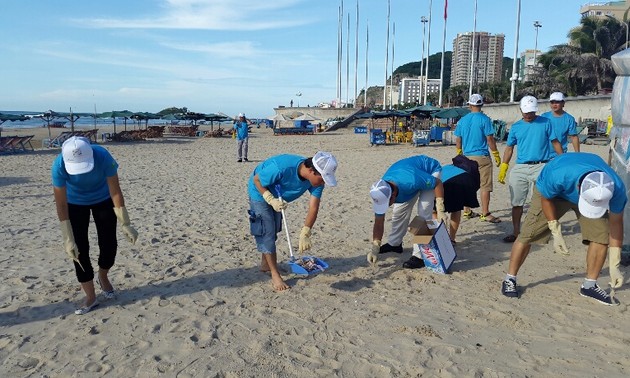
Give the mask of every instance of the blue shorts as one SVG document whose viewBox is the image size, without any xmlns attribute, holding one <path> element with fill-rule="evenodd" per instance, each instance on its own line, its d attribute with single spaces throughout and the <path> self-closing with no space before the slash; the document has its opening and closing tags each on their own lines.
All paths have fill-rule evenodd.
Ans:
<svg viewBox="0 0 630 378">
<path fill-rule="evenodd" d="M 282 214 L 273 210 L 273 209 L 270 205 L 263 201 L 250 201 L 250 211 L 248 209 L 250 226 L 250 233 L 254 236 L 258 251 L 269 254 L 276 253 L 276 247 L 277 233 L 282 231 Z"/>
</svg>

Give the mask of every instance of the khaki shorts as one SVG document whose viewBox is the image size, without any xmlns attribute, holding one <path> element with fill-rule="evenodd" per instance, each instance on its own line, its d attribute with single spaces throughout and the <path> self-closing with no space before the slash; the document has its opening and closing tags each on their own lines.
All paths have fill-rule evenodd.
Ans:
<svg viewBox="0 0 630 378">
<path fill-rule="evenodd" d="M 469 159 L 477 162 L 479 167 L 480 179 L 480 190 L 482 191 L 493 192 L 493 168 L 492 159 L 488 156 L 467 156 Z"/>
<path fill-rule="evenodd" d="M 608 215 L 597 219 L 592 219 L 582 216 L 579 212 L 577 205 L 563 199 L 552 199 L 558 221 L 559 219 L 570 210 L 574 211 L 579 222 L 582 235 L 582 241 L 584 245 L 593 242 L 605 245 L 609 244 L 609 238 Z M 531 205 L 527 213 L 520 233 L 518 237 L 519 241 L 526 244 L 547 244 L 552 234 L 548 228 L 547 219 L 542 210 L 541 195 L 535 186 L 533 190 Z"/>
<path fill-rule="evenodd" d="M 529 202 L 532 196 L 532 190 L 539 175 L 541 170 L 544 168 L 545 164 L 534 164 L 530 165 L 526 164 L 516 164 L 510 171 L 508 180 L 511 202 L 512 207 L 523 206 L 528 202 Z"/>
</svg>

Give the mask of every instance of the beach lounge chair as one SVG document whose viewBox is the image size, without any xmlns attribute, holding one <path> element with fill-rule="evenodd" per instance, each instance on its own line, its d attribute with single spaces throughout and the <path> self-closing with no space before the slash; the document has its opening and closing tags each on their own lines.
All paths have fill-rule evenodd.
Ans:
<svg viewBox="0 0 630 378">
<path fill-rule="evenodd" d="M 30 135 L 26 136 L 22 136 L 19 142 L 22 151 L 25 152 L 29 150 L 34 152 L 34 149 L 31 143 L 31 141 L 34 137 L 34 135 Z"/>
</svg>

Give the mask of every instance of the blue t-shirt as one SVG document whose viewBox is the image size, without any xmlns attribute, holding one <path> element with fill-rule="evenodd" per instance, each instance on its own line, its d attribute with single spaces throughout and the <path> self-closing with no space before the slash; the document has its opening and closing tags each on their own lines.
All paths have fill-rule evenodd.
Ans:
<svg viewBox="0 0 630 378">
<path fill-rule="evenodd" d="M 556 116 L 550 111 L 542 114 L 541 116 L 549 119 L 551 123 L 554 130 L 555 134 L 559 141 L 562 147 L 563 152 L 566 153 L 568 146 L 568 136 L 572 136 L 577 135 L 576 121 L 573 116 L 565 112 L 560 116 Z M 550 148 L 550 158 L 554 158 L 557 154 L 551 145 Z"/>
<path fill-rule="evenodd" d="M 442 168 L 439 162 L 436 160 L 424 155 L 419 155 L 400 160 L 392 165 L 385 173 L 382 179 L 389 182 L 393 182 L 398 188 L 398 194 L 394 203 L 403 203 L 408 201 L 416 195 L 419 191 L 430 190 L 434 189 L 436 185 L 436 178 L 431 174 L 441 172 Z"/>
<path fill-rule="evenodd" d="M 256 201 L 264 201 L 262 195 L 255 186 L 253 179 L 255 175 L 258 175 L 261 185 L 269 190 L 275 197 L 279 197 L 276 189 L 276 185 L 280 184 L 280 190 L 283 200 L 290 202 L 298 198 L 308 190 L 310 194 L 318 198 L 322 196 L 324 185 L 314 187 L 308 180 L 300 178 L 298 174 L 298 166 L 307 159 L 304 157 L 295 155 L 283 154 L 269 158 L 258 165 L 253 172 L 249 179 L 248 186 L 248 194 L 251 200 Z"/>
<path fill-rule="evenodd" d="M 243 140 L 247 138 L 248 138 L 248 126 L 247 122 L 241 122 L 237 121 L 234 125 L 234 129 L 236 129 L 236 139 L 239 140 Z"/>
<path fill-rule="evenodd" d="M 444 183 L 448 181 L 450 179 L 463 173 L 467 173 L 466 171 L 462 169 L 451 164 L 449 165 L 442 166 L 441 181 Z"/>
<path fill-rule="evenodd" d="M 594 171 L 600 171 L 604 172 L 610 176 L 614 182 L 614 187 L 613 196 L 609 203 L 610 213 L 622 213 L 627 201 L 626 189 L 624 183 L 611 167 L 606 164 L 602 158 L 594 154 L 578 152 L 580 153 L 563 154 L 558 156 L 549 162 L 541 171 L 536 183 L 537 188 L 543 197 L 548 199 L 559 197 L 577 205 L 579 198 L 579 188 L 580 180 L 587 174 Z"/>
<path fill-rule="evenodd" d="M 489 156 L 487 140 L 487 136 L 494 135 L 494 128 L 491 119 L 486 115 L 480 112 L 473 112 L 462 117 L 458 123 L 454 134 L 462 139 L 462 148 L 464 156 Z"/>
<path fill-rule="evenodd" d="M 511 147 L 517 145 L 517 156 L 516 163 L 522 164 L 527 162 L 538 161 L 545 161 L 550 160 L 551 141 L 557 139 L 550 122 L 547 118 L 538 116 L 531 122 L 527 122 L 522 119 L 513 124 L 510 129 L 506 144 Z"/>
<path fill-rule="evenodd" d="M 100 146 L 92 145 L 94 161 L 94 168 L 88 173 L 73 175 L 68 174 L 61 154 L 53 161 L 51 172 L 52 174 L 52 183 L 54 187 L 66 187 L 68 203 L 79 205 L 90 205 L 102 202 L 110 198 L 109 188 L 107 182 L 107 178 L 117 175 L 118 164 L 107 150 Z"/>
</svg>

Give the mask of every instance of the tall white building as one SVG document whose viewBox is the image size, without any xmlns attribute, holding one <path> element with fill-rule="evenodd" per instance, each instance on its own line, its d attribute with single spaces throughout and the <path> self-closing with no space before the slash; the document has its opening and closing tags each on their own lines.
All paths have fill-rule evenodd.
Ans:
<svg viewBox="0 0 630 378">
<path fill-rule="evenodd" d="M 504 49 L 504 34 L 493 35 L 487 32 L 475 32 L 474 37 L 475 41 L 474 46 L 475 53 L 472 55 L 473 43 L 473 32 L 467 32 L 465 33 L 459 33 L 453 41 L 453 50 L 451 72 L 451 86 L 462 85 L 469 85 L 471 76 L 471 57 L 475 63 L 472 72 L 474 80 L 473 85 L 480 83 L 501 81 L 502 65 Z"/>
<path fill-rule="evenodd" d="M 534 73 L 534 60 L 538 61 L 540 56 L 543 53 L 539 50 L 529 49 L 521 53 L 519 63 L 519 77 L 523 82 L 531 80 Z M 537 65 L 540 66 L 539 62 Z"/>
</svg>

